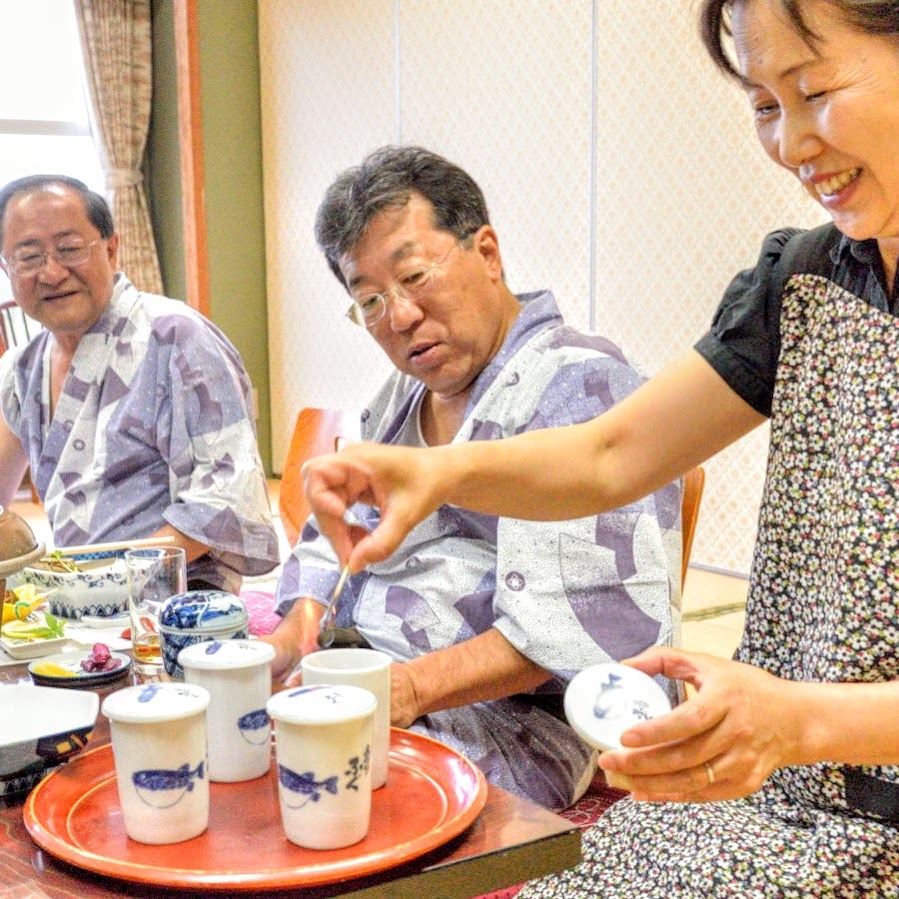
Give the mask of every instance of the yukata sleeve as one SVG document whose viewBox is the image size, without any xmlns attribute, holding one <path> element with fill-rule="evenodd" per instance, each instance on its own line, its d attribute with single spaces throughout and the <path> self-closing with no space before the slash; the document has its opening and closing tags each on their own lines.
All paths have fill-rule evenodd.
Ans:
<svg viewBox="0 0 899 899">
<path fill-rule="evenodd" d="M 164 512 L 165 520 L 178 530 L 211 546 L 227 565 L 245 575 L 257 575 L 272 570 L 279 561 L 278 542 L 269 507 L 264 472 L 258 451 L 251 408 L 249 379 L 235 349 L 203 322 L 185 318 L 160 326 L 159 343 L 172 345 L 171 353 L 159 355 L 168 361 L 170 388 L 166 401 L 168 412 L 160 416 L 169 428 L 157 437 L 167 450 L 171 502 Z"/>
<path fill-rule="evenodd" d="M 285 562 L 277 584 L 275 600 L 277 614 L 284 616 L 299 597 L 310 597 L 326 605 L 339 577 L 338 560 L 327 539 L 318 530 L 313 515 L 307 521 L 293 550 Z"/>
<path fill-rule="evenodd" d="M 595 516 L 556 522 L 534 522 L 503 518 L 498 522 L 496 590 L 494 598 L 495 626 L 524 655 L 565 682 L 587 665 L 628 657 L 656 643 L 672 643 L 674 629 L 673 618 L 679 598 L 679 569 L 672 583 L 680 550 L 680 486 L 676 482 L 630 506 Z M 561 367 L 545 389 L 529 427 L 559 426 L 595 417 L 631 393 L 643 380 L 626 364 L 608 359 L 596 359 Z"/>
</svg>

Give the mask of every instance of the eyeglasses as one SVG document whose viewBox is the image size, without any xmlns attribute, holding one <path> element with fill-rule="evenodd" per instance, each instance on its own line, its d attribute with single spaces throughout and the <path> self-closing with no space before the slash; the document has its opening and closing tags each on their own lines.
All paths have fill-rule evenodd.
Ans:
<svg viewBox="0 0 899 899">
<path fill-rule="evenodd" d="M 18 276 L 27 276 L 37 274 L 46 264 L 49 258 L 56 263 L 65 267 L 75 267 L 88 261 L 93 247 L 101 239 L 99 238 L 87 243 L 75 242 L 60 246 L 49 252 L 33 252 L 29 250 L 23 250 L 9 257 L 0 257 L 9 271 Z"/>
<path fill-rule="evenodd" d="M 355 324 L 370 329 L 384 318 L 387 311 L 388 299 L 392 296 L 416 302 L 425 298 L 434 285 L 440 267 L 446 264 L 451 253 L 461 243 L 457 241 L 440 259 L 429 264 L 418 265 L 402 273 L 397 279 L 395 286 L 381 293 L 367 294 L 356 298 L 345 314 L 348 319 Z"/>
</svg>

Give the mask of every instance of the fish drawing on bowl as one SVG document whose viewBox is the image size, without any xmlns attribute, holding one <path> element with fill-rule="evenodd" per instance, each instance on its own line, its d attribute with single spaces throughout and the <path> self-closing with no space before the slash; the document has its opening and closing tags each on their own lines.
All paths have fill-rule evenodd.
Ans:
<svg viewBox="0 0 899 899">
<path fill-rule="evenodd" d="M 252 745 L 263 745 L 270 740 L 271 719 L 264 707 L 245 714 L 239 717 L 237 723 L 238 730 L 245 741 Z"/>
<path fill-rule="evenodd" d="M 316 780 L 315 774 L 311 771 L 300 774 L 284 766 L 279 764 L 278 769 L 280 783 L 291 796 L 285 799 L 285 804 L 290 808 L 303 808 L 309 801 L 318 802 L 326 792 L 336 796 L 338 792 L 338 776 L 331 776 L 321 780 Z"/>
<path fill-rule="evenodd" d="M 138 795 L 146 805 L 160 809 L 172 807 L 180 801 L 185 794 L 193 790 L 195 782 L 203 779 L 205 763 L 201 761 L 192 770 L 187 762 L 176 769 L 148 769 L 136 771 L 132 774 L 132 781 Z"/>
</svg>

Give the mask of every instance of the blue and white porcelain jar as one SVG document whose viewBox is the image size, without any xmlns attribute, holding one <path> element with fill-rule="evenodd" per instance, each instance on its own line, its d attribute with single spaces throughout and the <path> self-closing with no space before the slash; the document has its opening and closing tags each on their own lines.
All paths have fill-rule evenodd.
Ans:
<svg viewBox="0 0 899 899">
<path fill-rule="evenodd" d="M 199 643 L 235 639 L 247 639 L 249 635 L 247 610 L 238 596 L 221 590 L 197 590 L 174 595 L 165 601 L 159 612 L 159 632 L 164 666 L 167 673 L 174 678 L 183 679 L 183 671 L 178 661 L 178 655 L 185 647 Z"/>
</svg>

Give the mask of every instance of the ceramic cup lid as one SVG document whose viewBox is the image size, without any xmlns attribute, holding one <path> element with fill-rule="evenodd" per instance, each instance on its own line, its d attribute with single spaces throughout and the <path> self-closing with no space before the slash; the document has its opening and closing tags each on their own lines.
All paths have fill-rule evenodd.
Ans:
<svg viewBox="0 0 899 899">
<path fill-rule="evenodd" d="M 621 749 L 620 735 L 635 724 L 663 715 L 671 710 L 670 701 L 660 686 L 653 678 L 634 668 L 617 663 L 596 664 L 583 670 L 570 681 L 564 695 L 564 710 L 570 726 L 588 743 L 600 749 Z"/>
<path fill-rule="evenodd" d="M 151 723 L 174 720 L 191 716 L 206 710 L 210 702 L 210 694 L 204 687 L 191 684 L 159 683 L 149 683 L 124 688 L 107 696 L 102 705 L 102 712 L 112 721 L 135 723 Z"/>
<path fill-rule="evenodd" d="M 256 666 L 270 663 L 275 658 L 275 649 L 271 644 L 259 641 L 234 639 L 222 641 L 212 641 L 193 644 L 186 647 L 178 653 L 178 662 L 184 668 L 207 670 L 229 670 Z"/>
<path fill-rule="evenodd" d="M 350 720 L 374 713 L 378 701 L 372 692 L 363 688 L 349 685 L 309 685 L 276 693 L 267 702 L 267 712 L 274 719 L 293 724 L 331 724 Z"/>
</svg>

